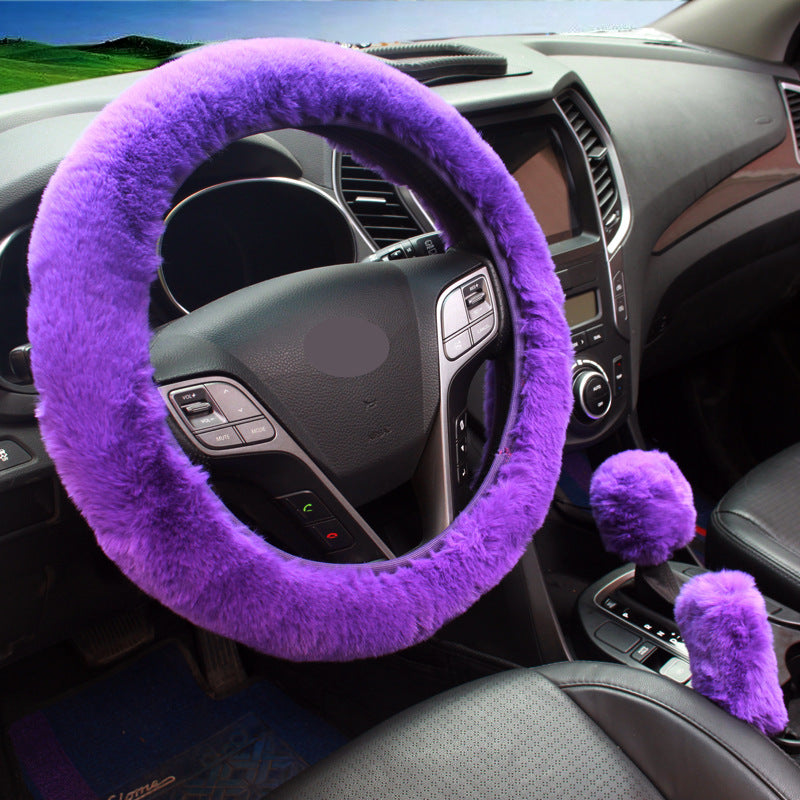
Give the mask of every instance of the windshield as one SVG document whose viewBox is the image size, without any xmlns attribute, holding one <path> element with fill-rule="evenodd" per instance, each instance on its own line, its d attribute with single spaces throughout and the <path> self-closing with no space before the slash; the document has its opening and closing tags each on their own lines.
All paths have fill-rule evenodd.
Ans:
<svg viewBox="0 0 800 800">
<path fill-rule="evenodd" d="M 23 2 L 1 2 L 3 20 L 0 24 L 0 93 L 111 74 L 151 68 L 178 51 L 202 42 L 258 36 L 296 36 L 359 44 L 406 40 L 502 34 L 579 32 L 597 30 L 628 30 L 643 27 L 682 4 L 683 0 L 417 0 L 265 0 L 261 2 L 118 2 Z"/>
</svg>

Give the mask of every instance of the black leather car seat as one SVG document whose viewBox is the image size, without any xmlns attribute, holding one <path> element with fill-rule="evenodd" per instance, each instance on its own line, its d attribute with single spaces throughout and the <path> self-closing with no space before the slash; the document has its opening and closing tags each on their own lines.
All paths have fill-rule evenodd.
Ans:
<svg viewBox="0 0 800 800">
<path fill-rule="evenodd" d="M 753 469 L 724 496 L 712 514 L 707 537 L 706 562 L 710 569 L 729 568 L 743 569 L 753 575 L 763 593 L 800 612 L 800 443 L 782 452 Z"/>
<path fill-rule="evenodd" d="M 397 715 L 286 784 L 269 797 L 279 800 L 399 800 L 405 798 L 464 800 L 758 800 L 765 798 L 800 799 L 800 766 L 756 730 L 734 718 L 692 690 L 660 676 L 618 665 L 578 662 L 528 670 L 514 670 L 464 685 Z"/>
</svg>

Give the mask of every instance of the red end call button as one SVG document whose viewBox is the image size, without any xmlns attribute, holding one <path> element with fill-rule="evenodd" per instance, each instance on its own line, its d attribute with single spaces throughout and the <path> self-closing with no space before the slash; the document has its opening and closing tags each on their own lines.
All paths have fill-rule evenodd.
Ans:
<svg viewBox="0 0 800 800">
<path fill-rule="evenodd" d="M 335 520 L 329 520 L 331 521 L 314 524 L 308 528 L 314 537 L 327 552 L 333 552 L 345 549 L 353 545 L 354 541 L 352 537 L 342 524 Z"/>
</svg>

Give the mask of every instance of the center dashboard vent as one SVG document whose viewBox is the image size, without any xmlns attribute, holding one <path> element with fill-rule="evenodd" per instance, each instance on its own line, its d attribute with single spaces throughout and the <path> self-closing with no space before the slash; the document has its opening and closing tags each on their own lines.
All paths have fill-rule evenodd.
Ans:
<svg viewBox="0 0 800 800">
<path fill-rule="evenodd" d="M 571 94 L 567 93 L 558 97 L 557 102 L 577 136 L 586 155 L 589 165 L 605 232 L 606 242 L 610 244 L 620 229 L 622 222 L 622 205 L 621 198 L 610 160 L 608 147 L 604 143 L 597 126 L 590 121 L 587 113 L 580 107 Z"/>
<path fill-rule="evenodd" d="M 342 154 L 340 164 L 340 186 L 343 199 L 365 231 L 378 249 L 418 235 L 423 232 L 420 226 L 406 207 L 395 186 L 373 171 L 356 163 L 350 154 Z"/>
<path fill-rule="evenodd" d="M 785 98 L 793 130 L 797 157 L 800 162 L 800 86 L 782 84 L 783 93 Z"/>
</svg>

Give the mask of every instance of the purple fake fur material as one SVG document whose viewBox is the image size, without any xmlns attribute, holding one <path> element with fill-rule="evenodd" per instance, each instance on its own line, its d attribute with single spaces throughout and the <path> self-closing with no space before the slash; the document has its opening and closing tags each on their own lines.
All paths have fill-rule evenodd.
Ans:
<svg viewBox="0 0 800 800">
<path fill-rule="evenodd" d="M 667 454 L 657 451 L 628 450 L 610 457 L 594 473 L 590 487 L 590 499 L 593 515 L 606 550 L 641 566 L 653 566 L 667 561 L 678 548 L 688 545 L 695 535 L 696 515 L 691 488 L 678 467 Z"/>
<path fill-rule="evenodd" d="M 772 635 L 763 598 L 750 575 L 743 572 L 724 570 L 695 576 L 683 586 L 675 605 L 675 617 L 689 652 L 693 688 L 739 718 L 753 725 L 766 735 L 775 735 L 783 731 L 788 723 L 788 716 L 778 678 L 778 670 Z"/>
<path fill-rule="evenodd" d="M 294 660 L 342 660 L 383 654 L 418 643 L 465 609 L 510 571 L 542 522 L 554 492 L 570 409 L 571 342 L 563 314 L 563 297 L 544 238 L 519 189 L 492 150 L 452 107 L 410 78 L 372 57 L 330 44 L 297 40 L 249 40 L 210 46 L 153 71 L 104 110 L 60 166 L 44 195 L 30 245 L 31 292 L 29 327 L 42 433 L 66 488 L 94 530 L 101 547 L 137 585 L 192 622 L 264 652 Z M 510 297 L 517 339 L 517 392 L 505 433 L 504 454 L 467 510 L 430 544 L 394 561 L 357 565 L 330 565 L 293 558 L 270 546 L 233 517 L 209 487 L 207 474 L 181 451 L 167 427 L 165 406 L 155 387 L 148 352 L 148 288 L 158 271 L 157 241 L 175 190 L 198 165 L 232 141 L 256 132 L 288 127 L 307 128 L 334 124 L 367 128 L 420 153 L 462 198 L 485 229 Z M 410 185 L 436 214 L 423 187 Z"/>
</svg>

